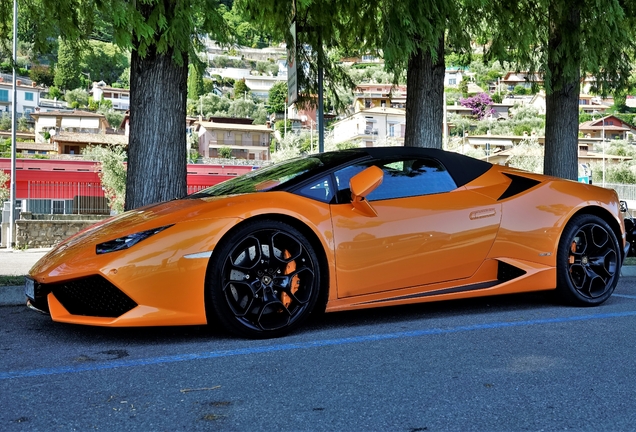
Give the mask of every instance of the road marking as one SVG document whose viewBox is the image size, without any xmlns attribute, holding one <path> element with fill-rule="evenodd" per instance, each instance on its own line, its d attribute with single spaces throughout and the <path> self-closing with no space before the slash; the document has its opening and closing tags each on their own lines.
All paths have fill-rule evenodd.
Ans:
<svg viewBox="0 0 636 432">
<path fill-rule="evenodd" d="M 635 317 L 636 311 L 621 312 L 551 318 L 521 321 L 501 322 L 444 328 L 435 328 L 392 333 L 367 335 L 293 343 L 207 352 L 178 355 L 154 357 L 142 359 L 118 360 L 100 364 L 86 364 L 26 370 L 0 372 L 0 380 L 64 374 L 114 369 L 125 367 L 132 367 L 174 363 L 188 361 L 277 352 L 371 342 L 435 335 L 458 333 L 474 331 L 550 324 L 569 323 L 574 322 L 616 318 Z"/>
<path fill-rule="evenodd" d="M 632 299 L 636 299 L 636 295 L 632 295 L 618 294 L 612 294 L 613 297 L 627 298 Z"/>
</svg>

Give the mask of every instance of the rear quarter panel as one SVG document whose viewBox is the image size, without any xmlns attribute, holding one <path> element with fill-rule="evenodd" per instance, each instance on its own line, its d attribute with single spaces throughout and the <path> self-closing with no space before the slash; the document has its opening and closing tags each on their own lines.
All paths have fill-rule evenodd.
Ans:
<svg viewBox="0 0 636 432">
<path fill-rule="evenodd" d="M 542 265 L 555 266 L 557 249 L 562 232 L 570 219 L 579 212 L 597 213 L 602 209 L 606 219 L 610 218 L 617 222 L 624 233 L 624 229 L 620 216 L 619 201 L 614 191 L 590 185 L 550 177 L 532 176 L 545 182 L 525 192 L 502 201 L 502 219 L 499 233 L 490 254 L 490 258 L 507 257 L 538 263 Z M 619 243 L 623 243 L 624 236 L 619 235 Z"/>
</svg>

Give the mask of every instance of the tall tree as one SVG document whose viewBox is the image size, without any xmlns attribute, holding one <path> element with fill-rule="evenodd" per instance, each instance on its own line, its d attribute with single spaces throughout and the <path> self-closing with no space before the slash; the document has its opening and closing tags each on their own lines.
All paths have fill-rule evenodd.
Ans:
<svg viewBox="0 0 636 432">
<path fill-rule="evenodd" d="M 286 82 L 279 81 L 274 84 L 271 88 L 268 94 L 268 102 L 270 111 L 274 113 L 281 112 L 285 112 L 285 102 L 287 98 L 288 91 Z"/>
<path fill-rule="evenodd" d="M 407 85 L 405 146 L 442 148 L 442 137 L 445 61 L 445 48 L 464 54 L 468 52 L 470 44 L 465 17 L 461 14 L 463 3 L 459 0 L 395 0 L 381 2 L 379 26 L 376 33 L 381 37 L 376 43 L 383 53 L 387 67 L 396 77 L 406 69 Z"/>
<path fill-rule="evenodd" d="M 636 46 L 636 34 L 634 30 L 635 5 L 633 1 L 623 0 L 494 0 L 490 1 L 470 0 L 470 15 L 483 17 L 484 21 L 482 37 L 491 40 L 484 59 L 495 58 L 511 62 L 519 69 L 543 74 L 546 93 L 546 124 L 544 173 L 574 180 L 578 177 L 578 104 L 581 78 L 589 74 L 595 78 L 595 91 L 603 95 L 626 87 Z"/>
<path fill-rule="evenodd" d="M 200 96 L 205 95 L 203 77 L 201 72 L 202 66 L 198 63 L 192 63 L 189 65 L 188 84 L 188 98 L 194 100 L 198 100 Z"/>
<path fill-rule="evenodd" d="M 79 57 L 80 58 L 79 50 L 74 46 L 60 38 L 58 48 L 58 61 L 55 67 L 54 85 L 63 90 L 72 90 L 81 87 L 81 74 Z"/>
<path fill-rule="evenodd" d="M 222 42 L 228 40 L 224 22 L 217 11 L 219 4 L 217 0 L 142 0 L 138 1 L 118 0 L 35 0 L 23 4 L 31 16 L 39 18 L 33 25 L 34 47 L 42 47 L 51 35 L 59 33 L 64 40 L 80 44 L 84 43 L 87 35 L 91 35 L 98 20 L 112 23 L 113 40 L 120 48 L 131 51 L 130 80 L 130 124 L 128 154 L 128 171 L 126 193 L 126 210 L 185 195 L 187 152 L 185 119 L 188 60 L 203 46 L 198 39 L 200 35 L 209 34 L 215 39 Z M 0 26 L 0 39 L 10 37 L 7 26 Z M 7 18 L 1 9 L 0 20 Z M 105 31 L 102 25 L 98 31 Z"/>
</svg>

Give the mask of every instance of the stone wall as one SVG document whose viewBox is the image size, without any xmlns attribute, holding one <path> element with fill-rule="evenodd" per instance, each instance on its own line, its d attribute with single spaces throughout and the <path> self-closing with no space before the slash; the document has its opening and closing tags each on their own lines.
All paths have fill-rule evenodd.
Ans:
<svg viewBox="0 0 636 432">
<path fill-rule="evenodd" d="M 99 217 L 87 215 L 32 215 L 29 213 L 22 213 L 21 218 L 15 221 L 16 225 L 16 229 L 15 248 L 34 248 L 51 247 L 91 225 L 106 217 L 103 216 Z"/>
</svg>

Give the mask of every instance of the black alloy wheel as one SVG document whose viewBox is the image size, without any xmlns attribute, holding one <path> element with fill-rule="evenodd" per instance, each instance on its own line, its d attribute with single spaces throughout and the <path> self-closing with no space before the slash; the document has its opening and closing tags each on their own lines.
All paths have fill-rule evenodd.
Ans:
<svg viewBox="0 0 636 432">
<path fill-rule="evenodd" d="M 618 281 L 622 257 L 616 235 L 606 222 L 594 215 L 580 215 L 574 217 L 568 224 L 565 229 L 559 245 L 557 268 L 558 290 L 563 298 L 571 304 L 589 306 L 599 305 L 609 298 L 614 290 Z"/>
<path fill-rule="evenodd" d="M 239 335 L 256 338 L 279 337 L 299 326 L 310 315 L 318 298 L 320 283 L 319 261 L 309 241 L 297 230 L 291 226 L 277 221 L 257 221 L 243 226 L 229 236 L 213 254 L 211 271 L 212 277 L 209 284 L 210 296 L 216 315 L 227 330 Z"/>
</svg>

